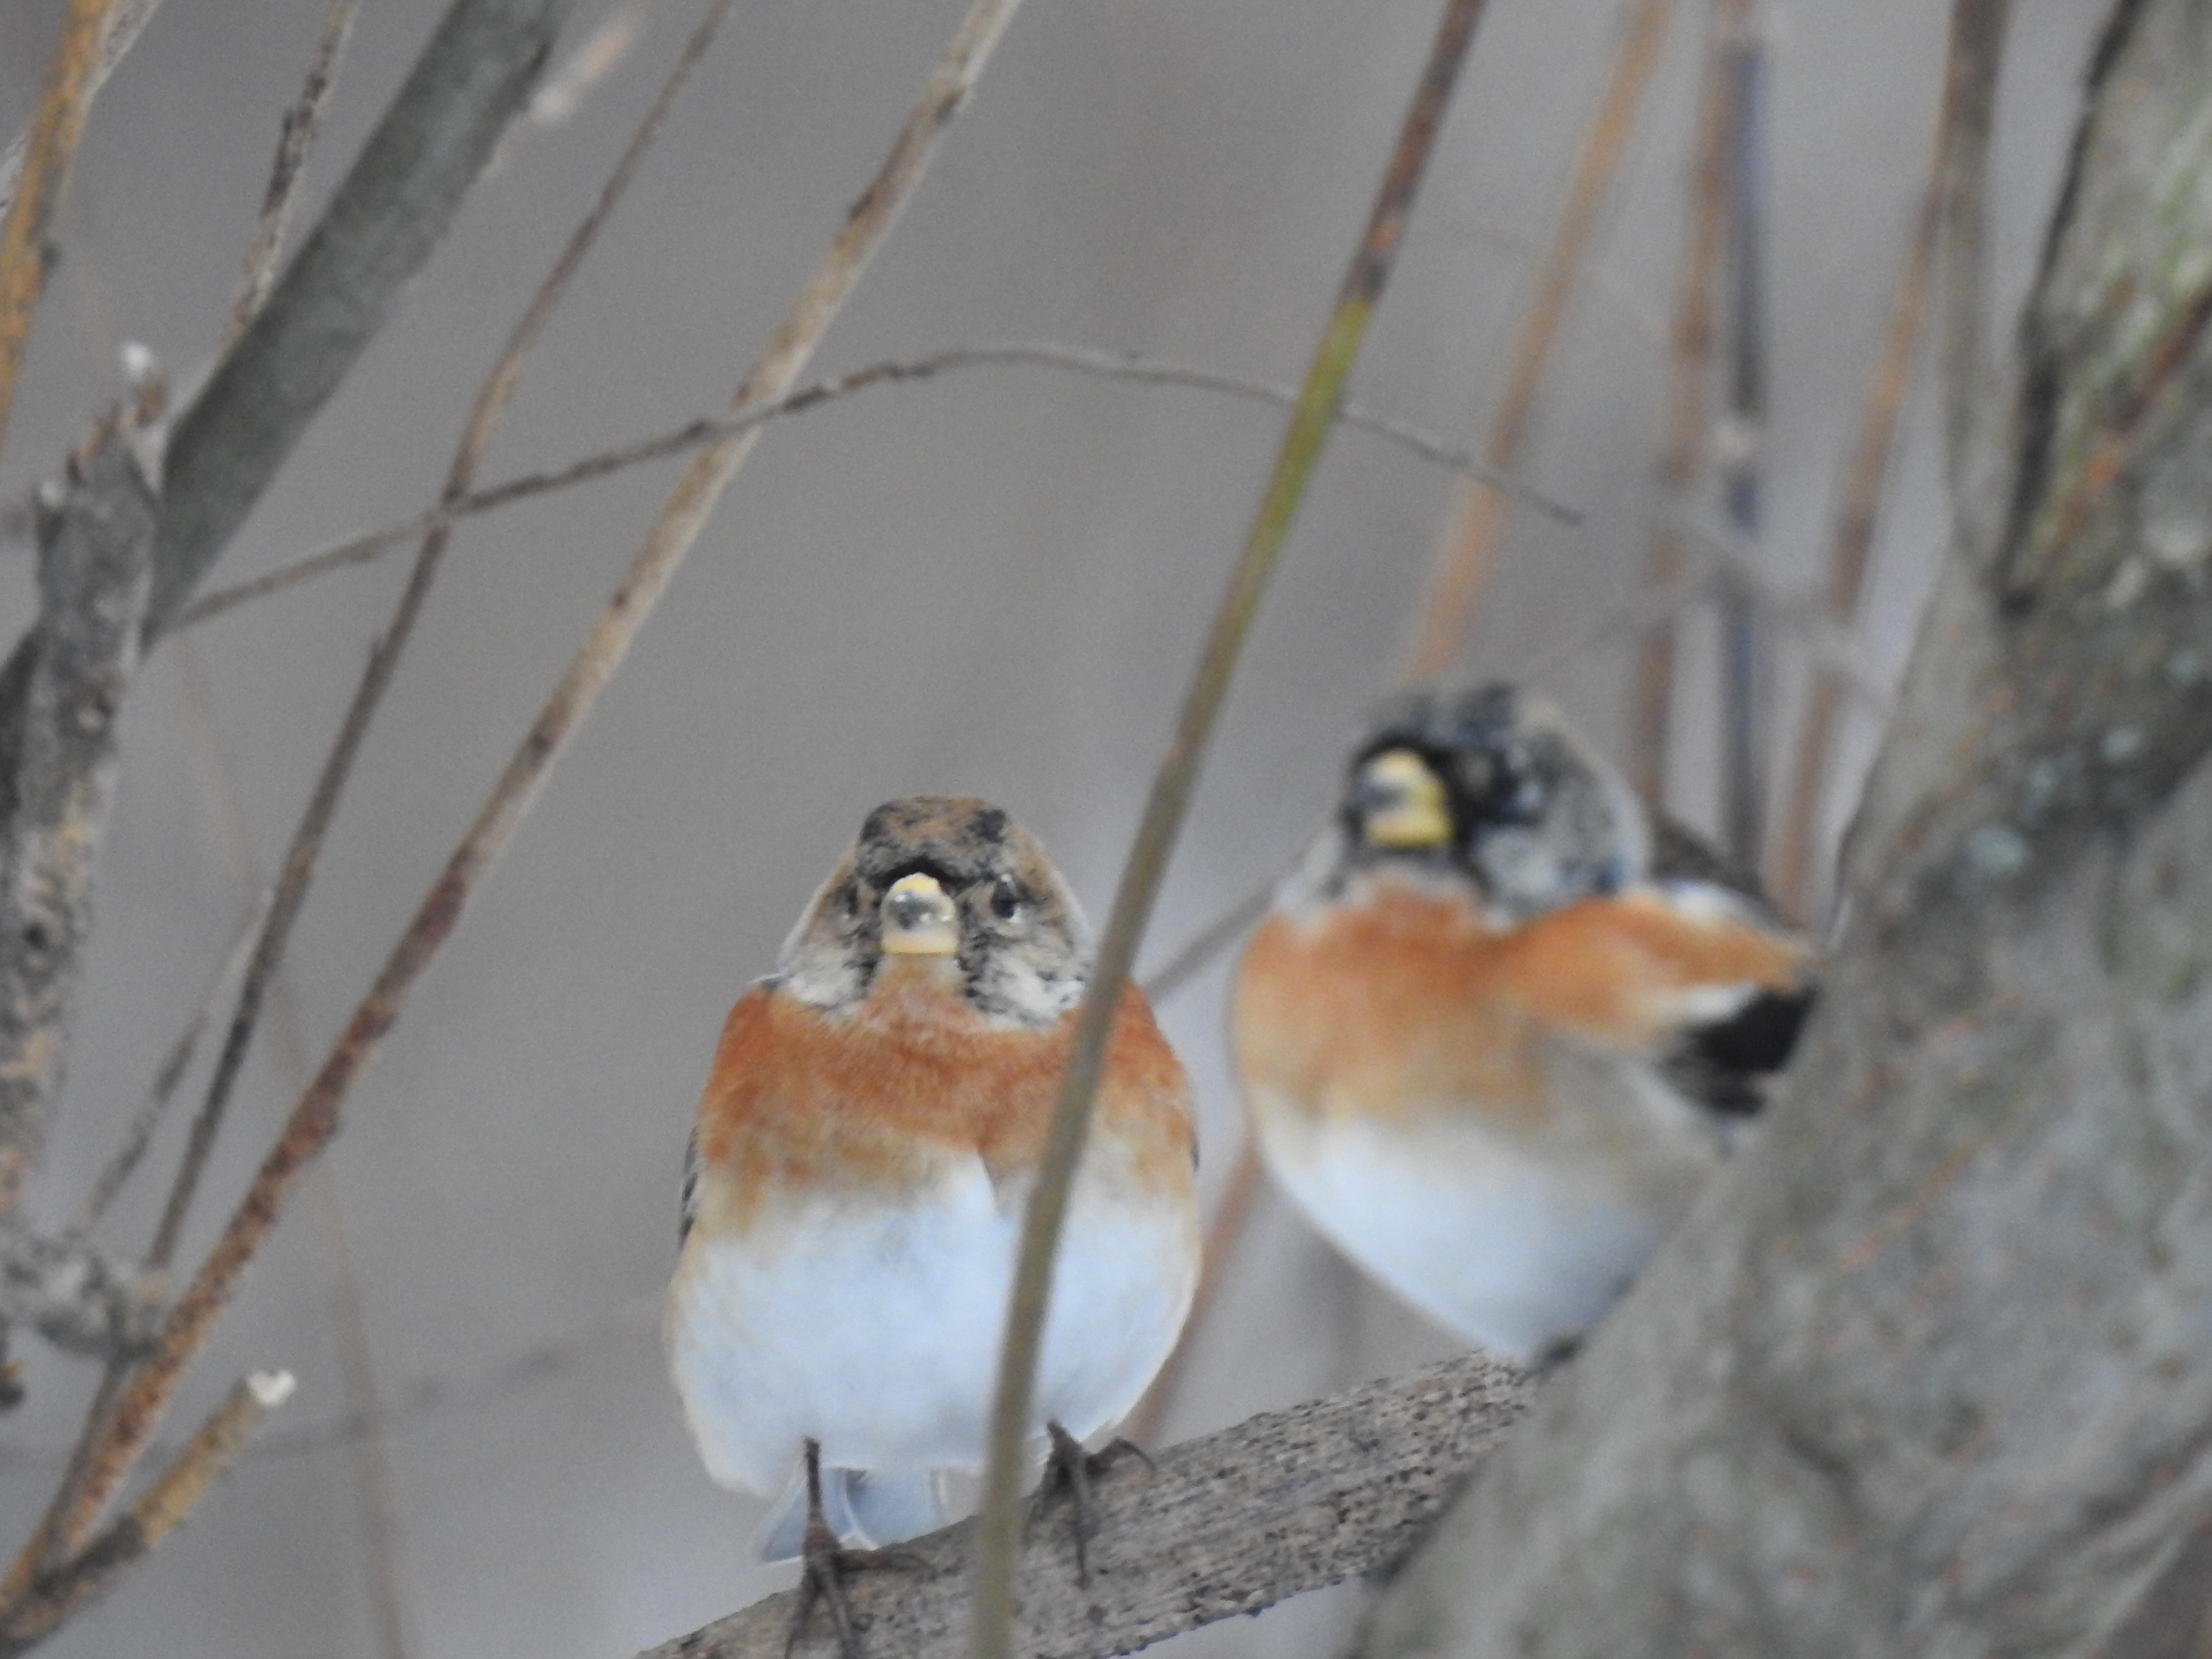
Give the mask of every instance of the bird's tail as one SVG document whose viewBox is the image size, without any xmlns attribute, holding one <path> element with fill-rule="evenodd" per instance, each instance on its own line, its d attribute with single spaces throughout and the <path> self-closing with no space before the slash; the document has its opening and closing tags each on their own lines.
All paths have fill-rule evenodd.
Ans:
<svg viewBox="0 0 2212 1659">
<path fill-rule="evenodd" d="M 834 1467 L 822 1469 L 824 1518 L 842 1542 L 866 1549 L 901 1541 L 941 1527 L 947 1518 L 935 1473 L 928 1470 L 892 1473 L 863 1471 Z M 757 1558 L 767 1563 L 794 1559 L 802 1553 L 807 1516 L 806 1488 L 803 1467 L 788 1482 L 755 1535 L 754 1548 Z"/>
</svg>

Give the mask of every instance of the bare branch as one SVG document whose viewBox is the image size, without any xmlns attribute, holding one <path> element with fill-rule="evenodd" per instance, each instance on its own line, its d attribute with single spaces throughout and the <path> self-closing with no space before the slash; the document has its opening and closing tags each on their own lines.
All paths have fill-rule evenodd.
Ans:
<svg viewBox="0 0 2212 1659">
<path fill-rule="evenodd" d="M 1126 1460 L 1098 1480 L 1099 1535 L 1091 1546 L 1091 1583 L 1079 1589 L 1066 1529 L 1040 1526 L 1021 1552 L 1017 1650 L 1060 1659 L 1103 1659 L 1226 1617 L 1255 1613 L 1290 1596 L 1389 1567 L 1525 1409 L 1529 1384 L 1510 1365 L 1472 1353 L 1413 1374 L 1273 1413 L 1161 1452 L 1152 1470 Z M 965 1650 L 975 1522 L 969 1520 L 904 1547 L 914 1567 L 860 1575 L 851 1586 L 855 1620 L 868 1654 L 912 1659 L 952 1659 Z M 640 1659 L 783 1659 L 796 1594 L 787 1591 L 644 1655 Z"/>
<path fill-rule="evenodd" d="M 456 927 L 467 904 L 520 826 L 561 753 L 612 675 L 750 446 L 748 438 L 729 439 L 695 463 L 540 715 L 293 1112 L 191 1285 L 172 1310 L 155 1352 L 123 1389 L 82 1463 L 85 1475 L 68 1512 L 41 1532 L 77 1546 L 149 1440 L 179 1379 L 203 1344 L 308 1165 L 336 1133 L 345 1099 L 403 1011 L 410 993 Z M 788 389 L 918 184 L 1014 9 L 1014 0 L 981 0 L 963 24 L 874 184 L 848 216 L 831 249 L 738 393 L 738 404 L 775 398 Z M 40 1543 L 18 1563 L 36 1569 Z"/>
<path fill-rule="evenodd" d="M 246 255 L 224 342 L 226 349 L 235 342 L 261 309 L 272 286 L 293 204 L 306 159 L 319 128 L 322 111 L 342 52 L 351 32 L 360 0 L 331 0 L 318 46 L 300 93 L 283 117 L 279 144 L 254 234 Z"/>
<path fill-rule="evenodd" d="M 0 434 L 4 431 L 25 348 L 49 263 L 49 230 L 78 143 L 89 98 L 88 86 L 97 63 L 106 15 L 113 0 L 71 0 L 64 19 L 29 139 L 23 171 L 26 187 L 11 201 L 0 228 Z"/>
<path fill-rule="evenodd" d="M 110 1587 L 126 1568 L 147 1553 L 190 1515 L 267 1414 L 289 1397 L 296 1385 L 289 1372 L 257 1373 L 238 1383 L 168 1468 L 112 1528 L 59 1569 L 39 1579 L 24 1596 L 10 1604 L 0 1623 L 0 1655 L 15 1655 L 31 1648 Z"/>
<path fill-rule="evenodd" d="M 138 1166 L 161 1116 L 189 1065 L 226 989 L 243 973 L 269 908 L 271 894 L 264 890 L 246 918 L 230 951 L 211 976 L 200 1004 L 163 1058 L 145 1099 L 134 1115 L 121 1144 L 92 1184 L 77 1213 L 62 1234 L 64 1241 L 78 1241 L 91 1231 Z"/>
<path fill-rule="evenodd" d="M 1760 0 L 1718 0 L 1715 12 L 1727 98 L 1725 283 L 1728 316 L 1725 419 L 1715 448 L 1725 514 L 1737 538 L 1755 546 L 1763 526 L 1765 430 L 1768 416 L 1765 237 L 1767 51 Z M 1721 638 L 1723 842 L 1740 868 L 1763 868 L 1768 770 L 1767 665 L 1753 590 L 1724 578 L 1717 606 Z"/>
<path fill-rule="evenodd" d="M 106 16 L 97 57 L 85 84 L 83 95 L 88 106 L 133 46 L 162 0 L 112 0 Z M 4 214 L 12 204 L 31 142 L 31 132 L 27 131 L 11 141 L 0 155 L 0 214 Z"/>
<path fill-rule="evenodd" d="M 65 1352 L 112 1360 L 130 1358 L 147 1352 L 160 1321 L 162 1280 L 117 1263 L 82 1242 L 44 1238 L 14 1223 L 0 1224 L 0 1322 L 31 1326 Z"/>
<path fill-rule="evenodd" d="M 287 949 L 290 933 L 313 878 L 322 845 L 364 738 L 386 691 L 442 562 L 449 534 L 442 526 L 427 536 L 385 633 L 374 649 L 288 851 L 283 872 L 243 982 L 224 1043 L 149 1252 L 149 1262 L 164 1267 L 171 1261 L 258 1021 L 262 1001 Z M 527 359 L 580 265 L 623 197 L 727 14 L 731 0 L 713 0 L 588 211 L 544 277 L 477 393 L 441 493 L 448 504 L 466 494 Z"/>
<path fill-rule="evenodd" d="M 1986 379 L 1983 240 L 1987 157 L 2011 0 L 1954 0 L 1946 95 L 1950 112 L 1948 143 L 1943 154 L 1942 216 L 1943 283 L 1942 353 L 1946 460 L 1954 497 L 1962 487 L 1972 430 L 1972 416 Z"/>
<path fill-rule="evenodd" d="M 175 625 L 190 627 L 246 603 L 348 567 L 371 562 L 404 540 L 516 501 L 566 489 L 751 431 L 770 421 L 811 410 L 867 387 L 930 379 L 976 367 L 1014 365 L 1050 368 L 1109 378 L 1215 391 L 1288 408 L 1297 401 L 1296 389 L 1165 361 L 1048 343 L 1018 343 L 955 348 L 917 359 L 883 362 L 811 384 L 722 416 L 702 417 L 629 446 L 590 456 L 551 471 L 531 474 L 468 493 L 398 524 L 346 538 L 253 579 L 208 593 L 186 606 Z M 1395 443 L 1431 463 L 1483 478 L 1498 489 L 1564 524 L 1581 523 L 1577 511 L 1513 479 L 1495 475 L 1473 457 L 1413 425 L 1346 403 L 1336 414 L 1338 422 Z"/>
<path fill-rule="evenodd" d="M 1959 56 L 1962 46 L 1955 10 L 1952 51 L 1927 173 L 1903 265 L 1892 299 L 1889 319 L 1863 408 L 1830 547 L 1826 600 L 1831 622 L 1843 629 L 1855 625 L 1877 532 L 1883 494 L 1925 310 L 1949 182 L 1946 159 L 1955 143 L 1955 128 L 1971 101 Z M 1771 891 L 1792 914 L 1807 918 L 1813 893 L 1817 811 L 1824 799 L 1830 750 L 1843 693 L 1831 675 L 1814 672 L 1799 738 L 1785 816 L 1771 866 Z"/>
<path fill-rule="evenodd" d="M 110 420 L 87 441 L 41 530 L 40 619 L 10 659 L 0 695 L 15 717 L 0 716 L 0 798 L 9 834 L 0 849 L 0 937 L 9 947 L 0 952 L 0 1220 L 16 1214 L 25 1182 L 39 1159 L 66 1058 L 68 1030 L 88 932 L 93 869 L 115 785 L 115 731 L 124 695 L 137 665 L 154 529 L 154 501 L 120 421 Z"/>
<path fill-rule="evenodd" d="M 149 642 L 166 630 L 318 411 L 397 306 L 402 289 L 434 249 L 507 124 L 526 100 L 570 0 L 455 0 L 270 299 L 178 422 L 168 445 L 154 590 L 145 623 Z"/>
<path fill-rule="evenodd" d="M 1726 225 L 1730 96 L 1717 28 L 1707 49 L 1691 178 L 1689 223 L 1680 254 L 1670 337 L 1668 404 L 1658 479 L 1662 501 L 1646 559 L 1645 587 L 1663 593 L 1682 580 L 1687 562 L 1681 526 L 1707 459 L 1716 289 Z M 1639 656 L 1628 728 L 1638 792 L 1650 803 L 1662 804 L 1666 798 L 1677 632 L 1670 607 L 1664 622 L 1649 630 Z"/>
<path fill-rule="evenodd" d="M 1020 1488 L 1054 1261 L 1103 1069 L 1107 1042 L 1202 759 L 1255 615 L 1330 432 L 1332 415 L 1402 247 L 1407 223 L 1484 3 L 1480 0 L 1448 0 L 1363 233 L 1311 361 L 1267 485 L 1189 685 L 1169 748 L 1157 772 L 1073 1028 L 1038 1177 L 1024 1211 L 988 1431 L 976 1572 L 974 1643 L 975 1659 L 1011 1659 Z"/>
<path fill-rule="evenodd" d="M 1575 278 L 1602 208 L 1673 13 L 1674 0 L 1638 0 L 1606 88 L 1577 155 L 1564 210 L 1534 283 L 1483 453 L 1491 471 L 1509 476 L 1518 467 L 1550 356 L 1573 291 Z M 1460 488 L 1403 678 L 1420 680 L 1443 674 L 1457 660 L 1469 635 L 1476 599 L 1493 560 L 1509 503 L 1484 483 Z"/>
</svg>

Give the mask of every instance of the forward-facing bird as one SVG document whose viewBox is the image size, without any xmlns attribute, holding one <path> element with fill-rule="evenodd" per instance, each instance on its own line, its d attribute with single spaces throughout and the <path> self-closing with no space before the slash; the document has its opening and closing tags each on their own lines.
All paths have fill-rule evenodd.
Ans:
<svg viewBox="0 0 2212 1659">
<path fill-rule="evenodd" d="M 1236 977 L 1231 1020 L 1235 1058 L 1267 1166 L 1318 1229 L 1387 1286 L 1459 1336 L 1523 1363 L 1559 1357 L 1608 1309 L 1692 1201 L 1763 1100 L 1762 1082 L 1786 1061 L 1809 1001 L 1809 951 L 1756 891 L 1686 831 L 1647 812 L 1622 778 L 1549 704 L 1511 685 L 1417 689 L 1389 702 L 1353 756 L 1341 804 L 1249 940 Z"/>
<path fill-rule="evenodd" d="M 972 797 L 913 797 L 879 806 L 811 902 L 769 977 L 752 985 L 731 1010 L 699 1104 L 684 1187 L 681 1258 L 666 1301 L 665 1340 L 677 1389 L 707 1470 L 721 1484 L 766 1495 L 785 1488 L 756 1540 L 763 1559 L 805 1555 L 809 1586 L 827 1595 L 843 1629 L 840 1545 L 882 1546 L 943 1524 L 942 1474 L 981 1466 L 1016 1247 L 1091 963 L 1087 928 L 1074 898 L 1036 841 L 1000 810 Z M 1139 992 L 1122 998 L 1060 1252 L 1037 1377 L 1034 1431 L 1056 1425 L 1061 1450 L 1126 1414 L 1168 1355 L 1188 1310 L 1200 1258 L 1188 1084 Z"/>
</svg>

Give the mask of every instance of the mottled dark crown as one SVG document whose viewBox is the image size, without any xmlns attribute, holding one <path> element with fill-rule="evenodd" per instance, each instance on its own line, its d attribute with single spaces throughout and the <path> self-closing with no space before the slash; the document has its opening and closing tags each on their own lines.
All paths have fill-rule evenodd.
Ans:
<svg viewBox="0 0 2212 1659">
<path fill-rule="evenodd" d="M 1421 756 L 1445 787 L 1452 825 L 1451 861 L 1475 880 L 1488 898 L 1516 913 L 1532 914 L 1577 896 L 1613 891 L 1643 875 L 1648 857 L 1648 832 L 1643 811 L 1624 780 L 1548 702 L 1503 682 L 1472 685 L 1422 685 L 1397 694 L 1382 703 L 1352 760 L 1352 776 L 1382 751 L 1403 748 Z M 1370 848 L 1370 859 L 1405 856 Z M 1355 812 L 1348 793 L 1345 811 Z"/>
<path fill-rule="evenodd" d="M 961 920 L 960 963 L 967 996 L 986 1015 L 1022 1024 L 1045 1024 L 1079 1000 L 1088 967 L 1089 933 L 1079 908 L 1037 841 L 1000 808 L 973 796 L 912 796 L 886 803 L 868 814 L 855 843 L 823 884 L 785 945 L 780 969 L 787 991 L 823 1006 L 844 1006 L 865 994 L 882 958 L 878 903 L 900 878 L 920 872 L 937 878 L 953 899 Z"/>
<path fill-rule="evenodd" d="M 1025 854 L 1042 856 L 1036 842 L 1000 809 L 974 797 L 914 796 L 878 805 L 865 820 L 854 849 L 855 873 L 872 884 L 882 886 L 915 870 L 925 871 L 949 884 L 963 886 L 1007 869 Z"/>
</svg>

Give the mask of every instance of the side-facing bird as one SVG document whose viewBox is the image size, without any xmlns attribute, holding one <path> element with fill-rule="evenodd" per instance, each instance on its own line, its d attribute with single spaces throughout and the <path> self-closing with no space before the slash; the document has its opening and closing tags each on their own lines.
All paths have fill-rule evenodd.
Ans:
<svg viewBox="0 0 2212 1659">
<path fill-rule="evenodd" d="M 706 1468 L 719 1483 L 765 1495 L 785 1488 L 756 1541 L 763 1559 L 806 1555 L 809 1586 L 836 1599 L 841 1545 L 883 1546 L 943 1524 L 940 1474 L 981 1466 L 1016 1248 L 1091 963 L 1088 931 L 1075 899 L 1036 840 L 999 809 L 971 797 L 910 797 L 878 807 L 807 907 L 771 975 L 750 988 L 730 1012 L 698 1106 L 684 1189 L 680 1261 L 667 1298 L 665 1332 L 675 1383 Z M 1199 1260 L 1193 1121 L 1187 1081 L 1139 993 L 1123 996 L 1059 1255 L 1036 1385 L 1035 1427 L 1063 1450 L 1127 1413 L 1165 1359 L 1188 1312 Z"/>
<path fill-rule="evenodd" d="M 1523 1363 L 1557 1358 L 1603 1315 L 1688 1207 L 1762 1102 L 1763 1080 L 1785 1063 L 1810 1000 L 1810 951 L 1746 880 L 1680 827 L 1648 812 L 1622 778 L 1547 702 L 1510 685 L 1414 688 L 1387 702 L 1353 756 L 1340 805 L 1249 941 L 1235 980 L 1231 1018 L 1233 1053 L 1264 1159 L 1278 1182 L 1326 1237 L 1395 1292 L 1459 1336 Z"/>
</svg>

